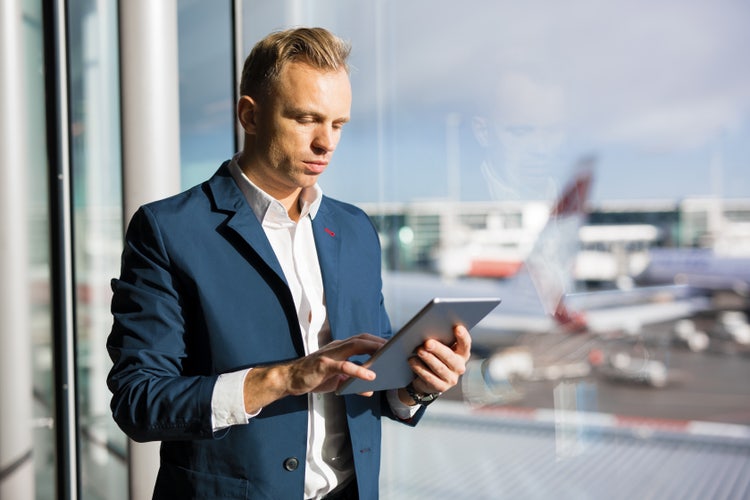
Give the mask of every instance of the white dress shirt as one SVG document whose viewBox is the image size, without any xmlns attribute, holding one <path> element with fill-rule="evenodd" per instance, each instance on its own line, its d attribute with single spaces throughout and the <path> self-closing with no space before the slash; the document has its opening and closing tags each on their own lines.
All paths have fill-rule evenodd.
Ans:
<svg viewBox="0 0 750 500">
<path fill-rule="evenodd" d="M 317 184 L 301 192 L 300 199 L 300 219 L 296 222 L 290 219 L 284 206 L 257 187 L 242 172 L 235 156 L 230 163 L 229 170 L 261 224 L 281 266 L 293 297 L 296 308 L 306 355 L 331 341 L 322 280 L 311 224 L 322 201 L 322 191 Z M 305 477 L 305 498 L 321 498 L 354 475 L 352 454 L 347 433 L 344 399 L 331 393 L 311 394 L 309 398 L 308 438 Z M 248 370 L 220 375 L 212 396 L 212 422 L 214 431 L 233 425 L 246 423 L 260 412 L 250 415 L 245 412 L 243 391 L 244 380 Z M 395 414 L 402 419 L 410 419 L 419 408 L 406 406 L 398 398 L 397 391 L 388 391 L 388 401 Z"/>
</svg>

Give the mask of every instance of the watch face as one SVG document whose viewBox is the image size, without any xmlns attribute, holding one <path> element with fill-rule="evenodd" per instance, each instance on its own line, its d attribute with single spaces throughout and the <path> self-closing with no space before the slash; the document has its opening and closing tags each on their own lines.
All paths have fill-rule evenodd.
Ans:
<svg viewBox="0 0 750 500">
<path fill-rule="evenodd" d="M 417 404 L 421 404 L 425 405 L 430 403 L 439 397 L 442 393 L 436 393 L 420 394 L 416 392 L 412 384 L 409 384 L 406 389 L 410 396 Z"/>
<path fill-rule="evenodd" d="M 426 394 L 422 396 L 421 401 L 422 403 L 430 402 L 434 401 L 438 396 L 440 394 Z"/>
<path fill-rule="evenodd" d="M 416 402 L 420 404 L 425 405 L 432 403 L 435 400 L 440 396 L 440 393 L 435 393 L 431 394 L 426 394 L 418 396 L 418 399 L 415 399 Z"/>
</svg>

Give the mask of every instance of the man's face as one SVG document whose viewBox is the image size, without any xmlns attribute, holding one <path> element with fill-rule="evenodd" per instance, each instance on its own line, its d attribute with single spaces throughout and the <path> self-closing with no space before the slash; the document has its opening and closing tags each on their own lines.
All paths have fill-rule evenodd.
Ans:
<svg viewBox="0 0 750 500">
<path fill-rule="evenodd" d="M 292 62 L 284 66 L 277 83 L 268 96 L 256 101 L 254 125 L 251 129 L 245 128 L 254 144 L 249 166 L 251 179 L 269 194 L 280 200 L 297 195 L 302 188 L 313 186 L 328 165 L 340 138 L 343 125 L 349 120 L 351 104 L 351 87 L 347 71 L 322 71 L 300 62 Z"/>
</svg>

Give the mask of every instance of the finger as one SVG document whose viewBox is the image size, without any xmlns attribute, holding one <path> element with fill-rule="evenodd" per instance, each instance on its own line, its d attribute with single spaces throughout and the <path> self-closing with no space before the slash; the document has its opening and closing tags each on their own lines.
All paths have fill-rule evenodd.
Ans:
<svg viewBox="0 0 750 500">
<path fill-rule="evenodd" d="M 359 338 L 373 341 L 378 343 L 382 345 L 386 343 L 387 339 L 379 336 L 367 333 L 363 333 L 350 337 L 351 338 Z"/>
<path fill-rule="evenodd" d="M 471 337 L 469 331 L 465 326 L 459 324 L 454 327 L 454 334 L 455 342 L 451 345 L 446 347 L 466 360 L 470 357 L 471 345 Z M 441 350 L 446 353 L 449 352 L 443 348 L 444 344 L 435 340 L 426 340 L 423 347 L 434 353 L 438 354 Z"/>
<path fill-rule="evenodd" d="M 410 362 L 412 369 L 421 380 L 442 392 L 456 385 L 460 377 L 466 371 L 466 363 L 470 355 L 471 339 L 468 330 L 460 325 L 455 328 L 456 341 L 452 347 L 448 347 L 434 340 L 429 340 L 417 350 L 417 360 Z"/>
<path fill-rule="evenodd" d="M 458 380 L 458 374 L 447 369 L 444 365 L 440 364 L 440 368 L 436 370 L 426 364 L 422 359 L 412 358 L 409 362 L 412 370 L 416 376 L 415 383 L 418 389 L 424 392 L 444 392 L 457 384 Z"/>
<path fill-rule="evenodd" d="M 335 390 L 338 390 L 341 385 L 349 379 L 350 379 L 350 377 L 342 375 L 338 377 L 338 382 L 336 386 Z M 358 393 L 358 395 L 366 397 L 371 397 L 374 393 L 374 391 L 368 391 L 364 392 Z"/>
<path fill-rule="evenodd" d="M 342 368 L 345 372 L 348 368 L 352 368 L 348 373 L 353 374 L 349 376 L 341 376 L 338 385 L 337 383 L 337 388 L 345 381 L 351 377 L 361 378 L 368 381 L 373 380 L 376 376 L 375 372 L 369 370 L 363 369 L 364 367 L 355 364 L 350 362 L 345 362 Z M 367 391 L 358 394 L 365 397 L 371 397 L 374 393 L 374 391 Z"/>
<path fill-rule="evenodd" d="M 340 373 L 341 373 L 349 377 L 353 377 L 368 381 L 374 380 L 376 378 L 376 374 L 374 371 L 367 369 L 367 367 L 348 361 L 343 361 L 339 367 Z"/>
<path fill-rule="evenodd" d="M 428 355 L 423 358 L 420 358 L 424 367 L 430 374 L 434 376 L 433 382 L 437 382 L 438 380 L 447 384 L 451 387 L 457 383 L 459 378 L 465 371 L 465 365 L 459 357 L 457 359 L 455 364 L 446 364 L 437 358 Z"/>
<path fill-rule="evenodd" d="M 423 347 L 417 350 L 417 355 L 421 361 L 425 363 L 428 367 L 440 375 L 447 370 L 455 373 L 462 374 L 465 370 L 465 365 L 467 360 L 462 354 L 456 353 L 453 349 L 438 342 L 432 341 L 427 341 Z"/>
<path fill-rule="evenodd" d="M 379 336 L 367 333 L 362 333 L 334 342 L 341 343 L 345 343 L 352 342 L 363 341 L 376 344 L 381 346 L 387 342 L 387 339 Z"/>
<path fill-rule="evenodd" d="M 455 352 L 466 360 L 468 360 L 470 356 L 472 343 L 470 334 L 467 328 L 463 325 L 457 325 L 454 329 L 454 333 L 456 341 L 453 347 L 454 352 Z"/>
<path fill-rule="evenodd" d="M 328 356 L 338 360 L 343 360 L 352 356 L 365 354 L 372 355 L 385 344 L 385 339 L 368 334 L 362 334 L 342 340 L 334 341 L 317 351 L 319 354 Z"/>
<path fill-rule="evenodd" d="M 374 379 L 376 375 L 373 371 L 345 359 L 337 359 L 329 353 L 316 352 L 290 363 L 289 378 L 290 393 L 297 394 L 309 392 L 328 392 L 337 388 L 342 379 L 353 377 L 369 381 Z"/>
</svg>

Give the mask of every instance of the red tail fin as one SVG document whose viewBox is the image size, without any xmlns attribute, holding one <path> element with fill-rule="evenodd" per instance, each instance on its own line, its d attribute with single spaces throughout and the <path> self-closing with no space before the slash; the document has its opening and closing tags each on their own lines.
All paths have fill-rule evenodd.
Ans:
<svg viewBox="0 0 750 500">
<path fill-rule="evenodd" d="M 565 189 L 551 212 L 551 217 L 557 217 L 579 213 L 583 213 L 585 209 L 585 204 L 588 198 L 590 188 L 593 175 L 593 171 L 594 157 L 585 157 L 580 163 L 573 181 Z"/>
<path fill-rule="evenodd" d="M 593 179 L 594 157 L 587 157 L 578 164 L 573 180 L 562 192 L 550 215 L 549 219 L 530 254 L 526 258 L 525 265 L 536 292 L 546 313 L 554 315 L 563 296 L 573 289 L 573 270 L 578 249 L 578 231 L 585 218 L 587 199 Z"/>
</svg>

